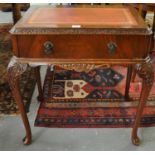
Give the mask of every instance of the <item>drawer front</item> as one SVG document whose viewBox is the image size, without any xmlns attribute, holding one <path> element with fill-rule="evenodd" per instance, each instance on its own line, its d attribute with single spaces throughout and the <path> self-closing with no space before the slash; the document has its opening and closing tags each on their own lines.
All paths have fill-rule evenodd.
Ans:
<svg viewBox="0 0 155 155">
<path fill-rule="evenodd" d="M 72 59 L 123 59 L 142 58 L 146 56 L 147 54 L 148 45 L 149 37 L 140 35 L 135 36 L 131 35 L 128 36 L 124 35 L 27 35 L 23 36 L 17 36 L 18 55 L 19 57 L 36 58 L 49 58 Z"/>
</svg>

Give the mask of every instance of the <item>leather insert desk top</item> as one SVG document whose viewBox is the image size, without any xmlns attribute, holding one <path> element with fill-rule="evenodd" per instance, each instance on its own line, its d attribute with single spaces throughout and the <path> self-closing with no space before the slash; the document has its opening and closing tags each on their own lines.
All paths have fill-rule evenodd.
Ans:
<svg viewBox="0 0 155 155">
<path fill-rule="evenodd" d="M 40 8 L 36 10 L 35 11 L 31 17 L 27 20 L 27 24 L 29 25 L 32 24 L 39 24 L 47 26 L 48 25 L 54 27 L 52 26 L 63 25 L 128 25 L 128 26 L 132 25 L 136 25 L 138 24 L 132 15 L 128 8 L 97 8 L 99 9 L 93 8 L 64 8 L 52 8 L 54 9 L 48 8 Z"/>
<path fill-rule="evenodd" d="M 104 29 L 109 28 L 107 29 L 111 28 L 132 29 L 141 29 L 146 30 L 146 26 L 143 20 L 140 16 L 136 11 L 135 9 L 128 7 L 96 7 L 74 8 L 64 8 L 42 7 L 31 7 L 27 12 L 21 20 L 15 25 L 14 29 L 16 30 L 18 29 L 33 28 L 95 28 L 99 29 L 104 28 Z"/>
</svg>

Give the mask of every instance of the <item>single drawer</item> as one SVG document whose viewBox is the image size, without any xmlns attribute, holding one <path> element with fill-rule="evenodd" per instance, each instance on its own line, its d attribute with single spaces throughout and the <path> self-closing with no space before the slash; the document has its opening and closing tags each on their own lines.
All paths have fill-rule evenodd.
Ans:
<svg viewBox="0 0 155 155">
<path fill-rule="evenodd" d="M 147 55 L 148 49 L 147 44 L 148 46 L 149 36 L 135 35 L 81 35 L 21 35 L 17 36 L 17 40 L 18 52 L 17 51 L 19 57 L 32 58 L 44 58 L 77 59 L 126 59 L 139 58 L 143 58 Z"/>
</svg>

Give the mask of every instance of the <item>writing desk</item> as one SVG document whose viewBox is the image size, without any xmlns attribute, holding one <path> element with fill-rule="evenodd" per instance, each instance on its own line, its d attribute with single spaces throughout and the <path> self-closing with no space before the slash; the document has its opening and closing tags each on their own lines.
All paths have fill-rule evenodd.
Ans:
<svg viewBox="0 0 155 155">
<path fill-rule="evenodd" d="M 13 51 L 14 55 L 8 67 L 8 74 L 10 85 L 12 89 L 12 92 L 18 105 L 26 131 L 26 136 L 24 139 L 24 144 L 31 144 L 31 131 L 28 119 L 25 110 L 19 87 L 19 78 L 26 69 L 28 64 L 35 67 L 36 74 L 39 93 L 39 99 L 43 101 L 42 94 L 43 92 L 40 80 L 39 66 L 44 65 L 51 65 L 51 64 L 60 66 L 66 69 L 80 71 L 88 71 L 103 65 L 124 65 L 128 67 L 128 73 L 125 94 L 126 99 L 130 99 L 128 94 L 132 70 L 133 66 L 134 66 L 137 73 L 142 79 L 142 89 L 137 109 L 137 113 L 132 132 L 132 140 L 133 144 L 138 145 L 140 144 L 140 140 L 137 134 L 137 132 L 140 122 L 142 112 L 153 83 L 154 76 L 150 58 L 148 56 L 150 48 L 151 31 L 146 26 L 143 20 L 133 8 L 127 7 L 110 7 L 102 8 L 98 7 L 80 8 L 63 8 L 41 7 L 36 7 L 28 10 L 28 11 L 24 16 L 11 30 L 13 46 Z"/>
</svg>

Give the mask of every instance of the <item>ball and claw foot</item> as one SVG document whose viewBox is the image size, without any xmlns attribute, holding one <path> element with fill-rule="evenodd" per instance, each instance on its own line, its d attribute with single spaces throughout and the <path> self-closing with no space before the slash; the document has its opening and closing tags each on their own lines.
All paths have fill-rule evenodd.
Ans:
<svg viewBox="0 0 155 155">
<path fill-rule="evenodd" d="M 31 139 L 30 139 L 25 136 L 23 139 L 24 146 L 25 145 L 27 145 L 31 144 Z"/>
<path fill-rule="evenodd" d="M 140 138 L 137 136 L 136 137 L 132 137 L 132 143 L 137 146 L 139 146 L 141 142 Z"/>
</svg>

